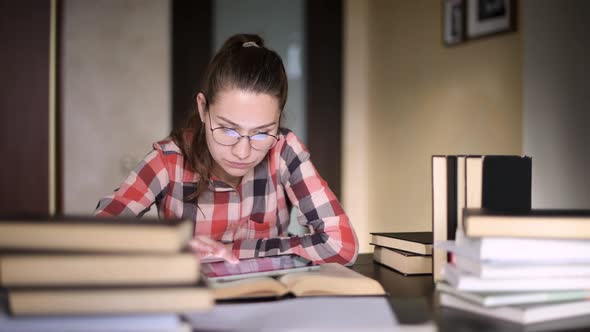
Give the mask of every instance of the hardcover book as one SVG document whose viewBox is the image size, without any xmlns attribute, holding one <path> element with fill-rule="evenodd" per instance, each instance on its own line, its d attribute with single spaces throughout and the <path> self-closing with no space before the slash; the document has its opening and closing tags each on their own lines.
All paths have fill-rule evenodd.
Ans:
<svg viewBox="0 0 590 332">
<path fill-rule="evenodd" d="M 490 263 L 537 264 L 561 264 L 590 263 L 590 242 L 583 240 L 574 240 L 543 238 L 534 238 L 494 237 L 472 238 L 463 236 L 461 232 L 457 232 L 457 239 L 454 241 L 448 241 L 437 244 L 436 247 L 450 252 L 459 259 L 463 258 Z"/>
<path fill-rule="evenodd" d="M 188 285 L 193 285 L 199 280 L 199 260 L 193 253 L 163 254 L 82 254 L 70 253 L 66 254 L 14 253 L 0 255 L 0 286 L 7 287 L 14 287 L 93 286 Z"/>
<path fill-rule="evenodd" d="M 486 279 L 481 278 L 459 270 L 451 264 L 447 264 L 444 268 L 444 278 L 451 286 L 460 291 L 470 292 L 491 293 L 498 292 L 551 291 L 574 290 L 590 289 L 590 276 L 582 277 L 549 277 L 527 278 Z"/>
<path fill-rule="evenodd" d="M 587 258 L 588 262 L 582 263 L 573 259 L 565 259 L 560 257 L 558 262 L 552 262 L 541 260 L 537 262 L 524 260 L 520 261 L 484 261 L 475 259 L 471 259 L 464 256 L 455 255 L 453 262 L 457 268 L 480 278 L 487 279 L 498 279 L 552 277 L 569 277 L 590 276 L 590 256 Z"/>
<path fill-rule="evenodd" d="M 385 247 L 375 246 L 374 249 L 373 259 L 380 264 L 387 266 L 405 275 L 430 274 L 432 273 L 432 256 L 428 255 L 422 255 L 410 252 L 387 248 Z"/>
<path fill-rule="evenodd" d="M 485 155 L 483 156 L 468 156 L 465 160 L 465 184 L 466 188 L 465 207 L 470 208 L 485 208 L 490 210 L 503 211 L 525 212 L 531 209 L 532 158 L 524 156 L 498 155 Z"/>
<path fill-rule="evenodd" d="M 0 306 L 0 330 L 4 332 L 117 332 L 188 332 L 192 331 L 191 327 L 181 320 L 180 316 L 176 313 L 160 314 L 103 315 L 98 315 L 54 316 L 12 317 L 6 314 L 6 309 Z"/>
<path fill-rule="evenodd" d="M 590 210 L 566 210 L 536 209 L 522 213 L 508 213 L 483 209 L 468 209 L 464 211 L 465 235 L 472 237 L 526 237 L 543 238 L 566 239 L 590 239 Z"/>
<path fill-rule="evenodd" d="M 432 191 L 433 235 L 434 243 L 447 240 L 453 240 L 457 231 L 463 228 L 464 220 L 464 214 L 463 210 L 467 207 L 477 207 L 490 209 L 497 211 L 525 212 L 531 209 L 531 193 L 532 161 L 530 157 L 522 156 L 496 155 L 460 155 L 458 156 L 432 156 Z M 451 258 L 444 250 L 435 248 L 433 252 L 433 271 L 434 281 L 441 280 L 440 270 Z"/>
<path fill-rule="evenodd" d="M 17 316 L 46 315 L 82 315 L 115 314 L 168 313 L 178 313 L 188 311 L 201 311 L 211 309 L 214 303 L 214 299 L 210 290 L 198 287 L 183 287 L 103 288 L 69 288 L 65 289 L 53 288 L 42 289 L 38 288 L 25 289 L 15 288 L 7 290 L 8 307 L 11 314 Z"/>
<path fill-rule="evenodd" d="M 432 255 L 432 247 L 433 239 L 432 232 L 372 232 L 372 243 L 375 245 L 392 249 L 396 249 L 423 255 Z"/>
<path fill-rule="evenodd" d="M 440 305 L 478 314 L 521 324 L 528 324 L 544 322 L 566 318 L 586 315 L 590 314 L 590 301 L 585 300 L 544 304 L 538 304 L 514 306 L 485 307 L 457 297 L 448 294 L 440 293 Z"/>
<path fill-rule="evenodd" d="M 498 307 L 502 306 L 541 303 L 546 303 L 572 301 L 582 301 L 590 298 L 590 290 L 554 291 L 510 292 L 485 293 L 460 291 L 444 282 L 440 282 L 436 284 L 436 291 L 450 294 L 455 297 L 465 300 L 484 307 Z"/>
<path fill-rule="evenodd" d="M 22 250 L 92 252 L 140 253 L 176 253 L 185 248 L 193 236 L 193 222 L 184 220 L 172 220 L 120 218 L 67 217 L 69 218 L 37 219 L 0 219 L 0 250 Z"/>
<path fill-rule="evenodd" d="M 432 156 L 432 217 L 433 243 L 454 239 L 455 233 L 457 226 L 457 178 L 456 174 L 457 170 L 457 156 Z M 446 251 L 435 247 L 433 250 L 432 264 L 433 281 L 443 280 L 441 272 L 448 259 Z"/>
</svg>

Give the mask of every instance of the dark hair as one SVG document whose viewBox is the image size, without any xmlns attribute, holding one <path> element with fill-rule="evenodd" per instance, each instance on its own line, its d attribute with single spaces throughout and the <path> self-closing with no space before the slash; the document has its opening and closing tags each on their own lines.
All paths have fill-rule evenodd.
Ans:
<svg viewBox="0 0 590 332">
<path fill-rule="evenodd" d="M 196 98 L 200 91 L 206 96 L 207 109 L 210 104 L 214 104 L 220 91 L 227 89 L 238 89 L 258 93 L 265 93 L 276 97 L 279 103 L 280 111 L 283 111 L 287 99 L 288 83 L 286 74 L 281 57 L 273 50 L 266 48 L 263 40 L 260 36 L 251 34 L 236 34 L 227 39 L 208 65 L 199 90 L 195 94 L 193 98 L 194 109 L 187 120 L 185 126 L 171 133 L 172 138 L 180 148 L 184 156 L 186 166 L 199 175 L 200 178 L 195 192 L 186 197 L 185 200 L 197 202 L 198 197 L 209 185 L 213 161 L 207 145 L 205 127 L 200 118 Z"/>
</svg>

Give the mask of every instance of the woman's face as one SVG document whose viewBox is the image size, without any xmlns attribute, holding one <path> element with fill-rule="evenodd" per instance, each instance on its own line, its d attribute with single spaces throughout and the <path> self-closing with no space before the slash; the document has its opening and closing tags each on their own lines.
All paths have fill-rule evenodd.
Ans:
<svg viewBox="0 0 590 332">
<path fill-rule="evenodd" d="M 246 91 L 238 89 L 224 89 L 218 93 L 214 104 L 209 103 L 207 111 L 206 106 L 206 97 L 201 92 L 197 96 L 197 102 L 201 120 L 205 123 L 207 144 L 214 161 L 213 173 L 231 185 L 237 185 L 242 177 L 265 158 L 268 150 L 261 151 L 253 149 L 248 138 L 242 137 L 237 144 L 229 146 L 218 143 L 213 137 L 211 130 L 220 127 L 232 129 L 242 135 L 252 135 L 258 133 L 268 133 L 276 136 L 279 128 L 280 109 L 277 98 L 269 94 Z"/>
</svg>

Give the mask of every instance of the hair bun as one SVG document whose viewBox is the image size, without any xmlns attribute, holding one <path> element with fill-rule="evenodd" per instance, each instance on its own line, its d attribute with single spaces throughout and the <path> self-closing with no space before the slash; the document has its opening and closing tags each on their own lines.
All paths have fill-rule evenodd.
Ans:
<svg viewBox="0 0 590 332">
<path fill-rule="evenodd" d="M 256 42 L 252 41 L 247 41 L 242 44 L 242 47 L 258 47 L 256 48 L 260 47 Z"/>
<path fill-rule="evenodd" d="M 221 52 L 226 49 L 230 49 L 235 50 L 244 47 L 251 47 L 253 46 L 259 48 L 265 47 L 264 41 L 260 36 L 253 34 L 237 34 L 232 36 L 228 39 L 226 41 L 221 48 L 220 51 Z"/>
</svg>

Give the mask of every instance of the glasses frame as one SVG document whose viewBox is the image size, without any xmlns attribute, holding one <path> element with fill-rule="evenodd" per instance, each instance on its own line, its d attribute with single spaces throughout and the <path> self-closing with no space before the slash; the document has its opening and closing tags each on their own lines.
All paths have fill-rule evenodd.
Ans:
<svg viewBox="0 0 590 332">
<path fill-rule="evenodd" d="M 210 127 L 209 129 L 211 132 L 212 136 L 216 143 L 225 146 L 233 146 L 239 143 L 242 138 L 248 138 L 248 142 L 250 147 L 255 150 L 260 151 L 267 151 L 271 149 L 276 146 L 276 145 L 280 139 L 278 136 L 266 133 L 257 133 L 250 135 L 242 135 L 236 130 L 228 127 L 220 126 L 213 128 L 212 123 L 210 111 L 208 109 L 207 113 L 209 118 Z M 214 131 L 220 129 L 225 130 L 229 130 L 234 132 L 237 134 L 235 143 L 231 144 L 225 144 L 218 141 L 215 137 Z M 274 138 L 273 144 L 269 148 L 263 149 L 259 149 L 253 146 L 251 137 L 257 135 L 261 135 L 259 134 L 263 134 Z"/>
</svg>

